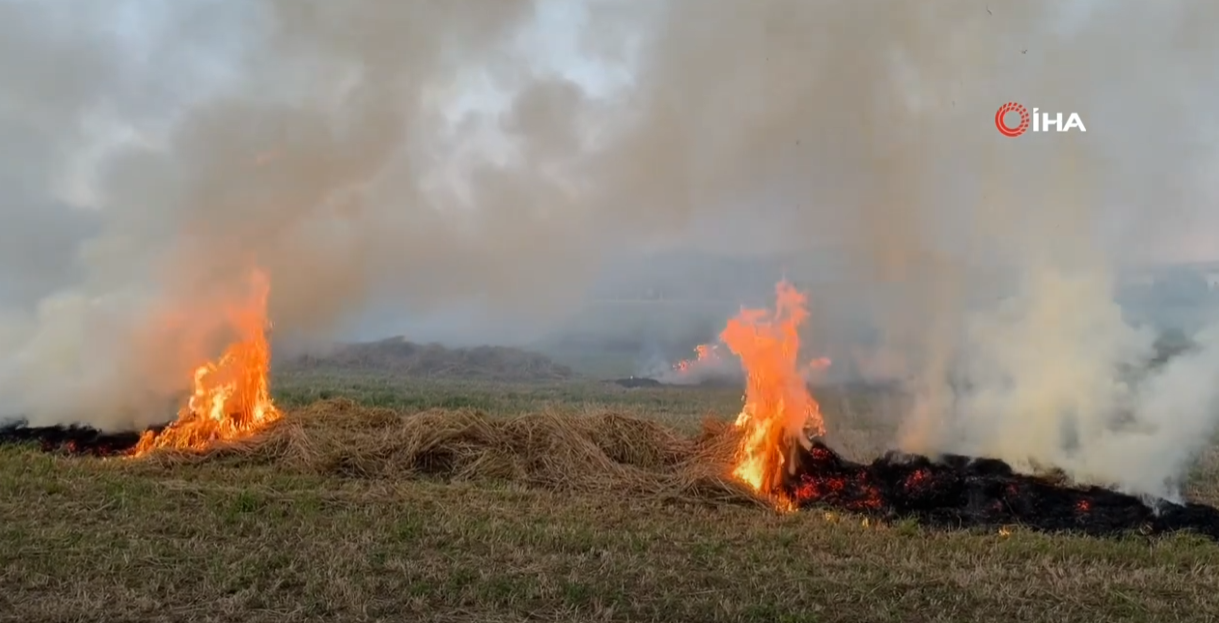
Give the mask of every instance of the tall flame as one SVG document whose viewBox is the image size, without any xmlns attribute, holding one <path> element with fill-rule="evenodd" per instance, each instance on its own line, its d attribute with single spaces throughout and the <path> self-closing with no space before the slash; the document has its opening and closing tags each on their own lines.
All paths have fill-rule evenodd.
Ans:
<svg viewBox="0 0 1219 623">
<path fill-rule="evenodd" d="M 798 328 L 807 319 L 806 297 L 785 280 L 776 286 L 776 307 L 773 312 L 762 309 L 743 309 L 736 318 L 730 320 L 720 338 L 740 359 L 747 376 L 745 404 L 735 423 L 744 432 L 732 474 L 761 494 L 778 496 L 789 454 L 797 443 L 810 447 L 809 435 L 824 435 L 824 423 L 817 403 L 809 392 L 798 356 L 800 344 Z"/>
<path fill-rule="evenodd" d="M 177 420 L 158 434 L 152 431 L 145 432 L 132 452 L 133 456 L 142 456 L 161 448 L 200 450 L 215 442 L 243 437 L 282 417 L 271 398 L 269 388 L 270 347 L 266 334 L 269 281 L 264 272 L 255 271 L 252 277 L 251 295 L 244 304 L 229 311 L 230 322 L 238 332 L 238 339 L 227 348 L 218 360 L 199 366 L 194 373 L 194 388 L 187 404 L 179 412 Z"/>
</svg>

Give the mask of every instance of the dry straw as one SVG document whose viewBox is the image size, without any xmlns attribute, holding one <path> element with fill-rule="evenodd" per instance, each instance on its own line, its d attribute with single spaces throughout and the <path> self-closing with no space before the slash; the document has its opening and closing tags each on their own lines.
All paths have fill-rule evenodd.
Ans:
<svg viewBox="0 0 1219 623">
<path fill-rule="evenodd" d="M 460 481 L 498 480 L 572 493 L 627 493 L 671 499 L 765 503 L 727 476 L 738 438 L 730 426 L 708 421 L 699 437 L 685 437 L 656 422 L 612 412 L 576 413 L 552 409 L 514 418 L 495 417 L 474 410 L 435 410 L 413 413 L 360 406 L 347 398 L 320 401 L 293 412 L 255 437 L 214 447 L 206 453 L 160 452 L 148 458 L 155 463 L 180 463 L 219 459 L 278 464 L 286 468 L 352 477 L 401 479 L 432 478 Z"/>
</svg>

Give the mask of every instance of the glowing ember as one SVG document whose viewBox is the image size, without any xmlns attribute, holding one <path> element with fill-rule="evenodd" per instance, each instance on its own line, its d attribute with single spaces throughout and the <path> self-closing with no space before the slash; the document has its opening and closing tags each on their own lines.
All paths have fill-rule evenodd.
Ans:
<svg viewBox="0 0 1219 623">
<path fill-rule="evenodd" d="M 215 442 L 243 437 L 280 418 L 281 414 L 271 400 L 268 382 L 271 350 L 265 333 L 268 326 L 266 315 L 269 281 L 263 272 L 254 272 L 251 298 L 242 306 L 230 311 L 230 321 L 239 333 L 238 340 L 230 345 L 218 360 L 201 366 L 194 372 L 194 390 L 187 405 L 179 412 L 177 420 L 160 432 L 146 431 L 130 454 L 139 457 L 161 448 L 200 450 Z"/>
<path fill-rule="evenodd" d="M 812 446 L 807 434 L 824 435 L 824 425 L 818 405 L 809 392 L 798 359 L 799 343 L 798 328 L 807 317 L 806 297 L 787 282 L 780 282 L 776 288 L 776 307 L 774 311 L 746 309 L 729 322 L 720 338 L 740 359 L 747 376 L 745 404 L 736 422 L 743 435 L 733 475 L 760 493 L 773 496 L 781 508 L 791 507 L 790 500 L 781 492 L 785 468 L 790 460 L 786 455 L 802 445 L 807 450 Z"/>
</svg>

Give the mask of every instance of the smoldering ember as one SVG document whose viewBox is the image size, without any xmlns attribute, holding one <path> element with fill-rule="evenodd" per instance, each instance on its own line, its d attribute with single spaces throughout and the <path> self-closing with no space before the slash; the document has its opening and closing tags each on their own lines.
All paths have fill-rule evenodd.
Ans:
<svg viewBox="0 0 1219 623">
<path fill-rule="evenodd" d="M 103 432 L 88 426 L 73 425 L 69 426 L 56 426 L 30 427 L 24 422 L 18 421 L 0 428 L 0 444 L 12 444 L 35 443 L 45 452 L 98 457 L 123 455 L 132 451 L 140 440 L 142 434 L 138 431 L 114 432 Z M 161 426 L 151 429 L 157 433 L 165 427 Z"/>
</svg>

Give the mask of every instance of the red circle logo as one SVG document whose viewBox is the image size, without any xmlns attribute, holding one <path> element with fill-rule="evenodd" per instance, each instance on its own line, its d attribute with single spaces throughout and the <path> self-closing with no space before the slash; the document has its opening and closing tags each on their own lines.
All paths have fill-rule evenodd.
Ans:
<svg viewBox="0 0 1219 623">
<path fill-rule="evenodd" d="M 1030 116 L 1027 110 L 1024 106 L 1014 102 L 1009 102 L 1002 105 L 998 110 L 995 116 L 995 124 L 1000 133 L 1008 137 L 1017 137 L 1025 133 L 1029 126 L 1030 122 Z M 1004 118 L 1006 114 L 1013 111 L 1018 113 L 1020 120 L 1016 127 L 1011 127 L 1005 124 Z"/>
</svg>

